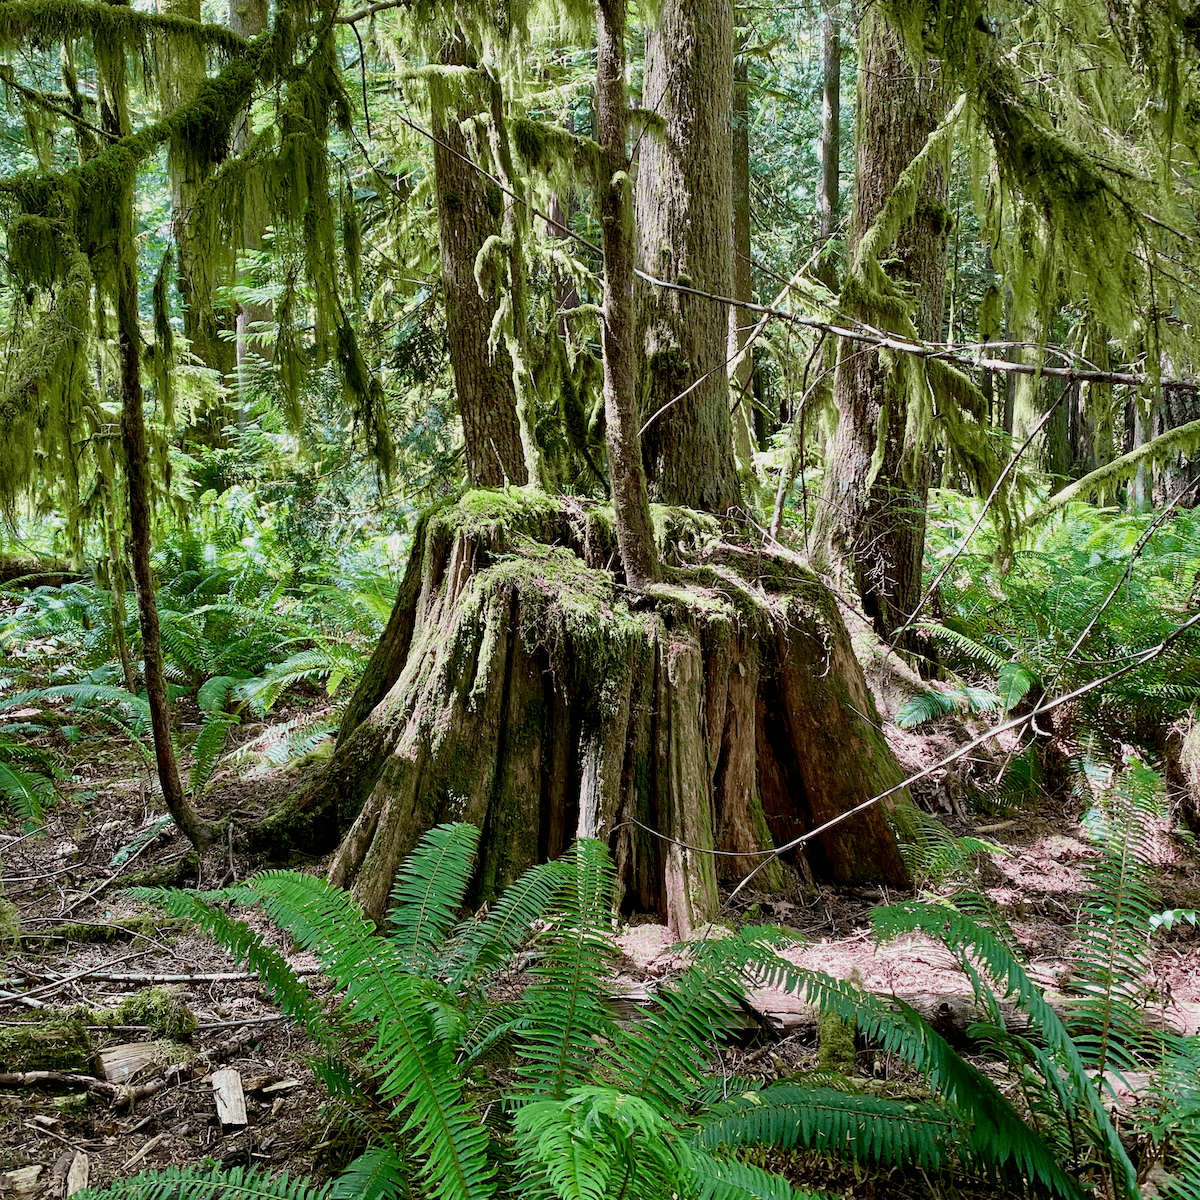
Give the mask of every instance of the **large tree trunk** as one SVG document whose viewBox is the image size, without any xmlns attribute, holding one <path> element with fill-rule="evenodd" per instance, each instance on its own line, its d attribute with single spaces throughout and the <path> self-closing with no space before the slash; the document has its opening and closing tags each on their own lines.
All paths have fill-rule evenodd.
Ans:
<svg viewBox="0 0 1200 1200">
<path fill-rule="evenodd" d="M 679 516 L 668 545 L 707 544 L 688 584 L 631 595 L 604 568 L 615 550 L 607 510 L 511 493 L 474 492 L 424 522 L 380 658 L 390 661 L 363 686 L 375 697 L 385 677 L 395 680 L 376 704 L 352 703 L 358 722 L 344 725 L 334 757 L 314 788 L 258 828 L 258 844 L 327 850 L 340 843 L 330 874 L 376 916 L 382 913 L 398 863 L 430 825 L 449 819 L 471 820 L 485 831 L 477 894 L 490 897 L 533 862 L 558 854 L 577 836 L 604 838 L 614 851 L 628 909 L 655 911 L 682 935 L 717 915 L 719 879 L 740 880 L 772 844 L 781 845 L 900 781 L 900 771 L 876 723 L 874 707 L 832 597 L 812 575 L 792 562 L 718 542 L 695 515 Z M 884 812 L 877 805 L 810 842 L 802 867 L 831 880 L 906 883 L 908 876 Z"/>
<path fill-rule="evenodd" d="M 750 118 L 748 76 L 745 54 L 746 36 L 739 39 L 734 76 L 732 138 L 732 235 L 731 258 L 732 274 L 731 295 L 739 301 L 752 302 L 749 124 Z M 729 381 L 732 392 L 732 419 L 738 468 L 748 477 L 753 478 L 754 427 L 753 420 L 754 409 L 751 385 L 755 361 L 750 353 L 742 354 L 755 322 L 749 310 L 731 305 L 729 311 L 728 356 L 733 368 L 729 371 Z"/>
<path fill-rule="evenodd" d="M 602 336 L 606 430 L 616 533 L 627 580 L 632 587 L 642 588 L 658 578 L 658 559 L 639 442 L 635 378 L 637 356 L 633 310 L 634 260 L 630 166 L 627 144 L 628 114 L 625 74 L 626 0 L 601 0 L 598 6 L 597 135 L 602 157 L 598 194 L 605 266 L 605 292 Z"/>
<path fill-rule="evenodd" d="M 481 295 L 474 271 L 477 254 L 488 237 L 499 233 L 504 201 L 498 188 L 480 175 L 472 160 L 459 122 L 474 114 L 459 107 L 449 86 L 435 76 L 430 84 L 434 146 L 434 163 L 448 343 L 459 412 L 463 424 L 468 480 L 475 486 L 525 485 L 529 480 L 517 416 L 512 360 L 503 344 L 489 354 L 488 337 L 499 301 Z M 443 46 L 443 66 L 473 66 L 469 49 L 461 33 Z"/>
<path fill-rule="evenodd" d="M 646 34 L 643 107 L 656 117 L 642 139 L 636 191 L 636 215 L 642 268 L 658 279 L 727 297 L 731 290 L 733 33 L 731 0 L 662 0 L 657 25 Z M 737 504 L 739 497 L 725 365 L 728 323 L 726 306 L 705 297 L 648 285 L 641 289 L 638 322 L 644 355 L 643 388 L 644 451 L 652 498 L 721 514 Z"/>
<path fill-rule="evenodd" d="M 862 598 L 865 611 L 880 635 L 887 638 L 911 615 L 919 600 L 925 527 L 925 508 L 932 464 L 931 421 L 922 445 L 914 445 L 904 370 L 897 368 L 891 355 L 843 346 L 835 390 L 839 421 L 814 532 L 814 558 Z M 902 173 L 925 146 L 944 113 L 943 93 L 935 77 L 917 78 L 896 37 L 881 18 L 869 11 L 863 18 L 860 46 L 856 189 L 851 251 L 877 218 Z M 948 213 L 945 203 L 946 173 L 944 160 L 929 163 L 913 217 L 906 222 L 889 256 L 888 274 L 912 290 L 911 324 L 919 335 L 932 340 L 940 335 L 944 303 Z M 880 312 L 859 310 L 850 296 L 850 315 L 879 322 Z"/>
</svg>

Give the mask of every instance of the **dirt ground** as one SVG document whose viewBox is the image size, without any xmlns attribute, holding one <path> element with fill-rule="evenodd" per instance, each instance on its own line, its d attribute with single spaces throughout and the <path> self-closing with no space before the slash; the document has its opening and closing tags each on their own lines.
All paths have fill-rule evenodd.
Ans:
<svg viewBox="0 0 1200 1200">
<path fill-rule="evenodd" d="M 161 917 L 121 893 L 139 872 L 162 870 L 184 885 L 211 888 L 242 879 L 261 866 L 225 844 L 190 866 L 187 845 L 155 808 L 150 779 L 127 747 L 94 737 L 71 748 L 74 773 L 38 832 L 0 831 L 3 893 L 20 919 L 20 944 L 14 946 L 10 928 L 0 966 L 0 1052 L 8 1033 L 54 1009 L 72 1009 L 88 1029 L 84 1057 L 65 1072 L 50 1053 L 41 1063 L 0 1061 L 0 1197 L 60 1196 L 81 1151 L 93 1186 L 149 1168 L 211 1160 L 321 1176 L 343 1164 L 346 1150 L 333 1138 L 302 1035 L 275 1014 L 258 985 L 205 936 Z M 1010 923 L 1039 982 L 1052 993 L 1070 985 L 1078 899 L 1086 887 L 1084 872 L 1092 855 L 1070 800 L 1046 798 L 1032 810 L 988 817 L 942 801 L 936 778 L 919 797 L 955 833 L 985 837 L 1001 849 L 978 860 L 975 884 Z M 870 936 L 868 914 L 875 905 L 905 897 L 877 889 L 798 888 L 780 897 L 747 899 L 740 914 L 795 931 L 791 960 L 884 993 L 969 993 L 970 986 L 946 949 L 916 937 L 879 947 Z M 1176 1029 L 1200 1031 L 1200 932 L 1186 924 L 1156 937 L 1153 976 L 1146 981 L 1148 999 Z M 752 1038 L 719 1054 L 713 1069 L 768 1078 L 813 1066 L 812 1036 L 787 1032 L 779 1038 Z M 195 1017 L 198 1027 L 189 1041 L 163 1042 L 160 1031 L 135 1022 L 113 1028 L 93 1018 L 151 986 L 166 987 Z M 621 985 L 630 991 L 649 988 L 679 963 L 666 929 L 640 922 L 619 935 Z M 1200 907 L 1200 883 L 1194 847 L 1163 837 L 1159 868 L 1164 907 Z M 221 1124 L 214 1097 L 214 1072 L 232 1068 L 244 1083 L 247 1125 Z M 290 785 L 279 773 L 223 783 L 216 793 L 232 807 L 239 798 L 254 806 Z M 99 1077 L 101 1052 L 140 1044 L 146 1061 L 131 1076 L 106 1085 Z M 940 753 L 939 746 L 913 742 L 902 748 L 911 763 Z M 846 1179 L 843 1194 L 888 1195 L 887 1188 Z M 293 963 L 309 972 L 313 963 L 291 952 Z"/>
</svg>

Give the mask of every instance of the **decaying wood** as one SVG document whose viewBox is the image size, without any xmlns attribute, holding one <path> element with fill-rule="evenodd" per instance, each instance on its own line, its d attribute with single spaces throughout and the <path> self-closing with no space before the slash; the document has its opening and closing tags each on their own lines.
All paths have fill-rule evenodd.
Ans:
<svg viewBox="0 0 1200 1200">
<path fill-rule="evenodd" d="M 155 1045 L 143 1042 L 136 1042 L 115 1045 L 101 1049 L 97 1056 L 100 1073 L 106 1081 L 116 1084 L 122 1083 L 154 1064 L 159 1057 L 160 1052 Z"/>
<path fill-rule="evenodd" d="M 40 1177 L 45 1168 L 40 1165 L 31 1165 L 0 1174 L 0 1194 L 9 1195 L 16 1200 L 25 1200 L 38 1194 Z"/>
<path fill-rule="evenodd" d="M 236 1069 L 228 1068 L 213 1073 L 212 1084 L 218 1117 L 224 1126 L 245 1126 L 248 1122 L 244 1092 L 240 1074 Z"/>
<path fill-rule="evenodd" d="M 393 619 L 367 674 L 375 705 L 351 702 L 359 723 L 344 723 L 333 759 L 315 786 L 258 828 L 255 844 L 337 850 L 329 879 L 350 887 L 369 915 L 381 916 L 398 864 L 430 826 L 446 820 L 469 821 L 483 829 L 477 899 L 496 894 L 531 864 L 559 855 L 578 836 L 610 843 L 628 908 L 656 912 L 680 938 L 717 914 L 719 878 L 736 879 L 771 845 L 780 845 L 888 788 L 903 800 L 902 775 L 873 717 L 873 705 L 835 603 L 811 571 L 778 555 L 723 542 L 716 522 L 685 510 L 659 510 L 673 580 L 632 594 L 607 567 L 618 559 L 615 537 L 604 511 L 547 497 L 475 492 L 426 519 L 413 551 L 420 564 L 397 601 L 412 611 Z M 838 883 L 907 882 L 907 872 L 883 811 L 873 809 L 817 838 L 795 860 L 798 868 Z M 783 875 L 776 865 L 757 881 L 765 891 L 781 886 Z"/>
<path fill-rule="evenodd" d="M 90 1166 L 87 1152 L 69 1146 L 60 1156 L 53 1167 L 51 1190 L 54 1197 L 69 1197 L 89 1186 Z"/>
</svg>

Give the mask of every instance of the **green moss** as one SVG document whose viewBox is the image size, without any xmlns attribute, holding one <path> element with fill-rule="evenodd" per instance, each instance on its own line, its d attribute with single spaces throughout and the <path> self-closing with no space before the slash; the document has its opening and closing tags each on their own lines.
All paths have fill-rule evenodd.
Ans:
<svg viewBox="0 0 1200 1200">
<path fill-rule="evenodd" d="M 93 923 L 67 922 L 60 925 L 39 929 L 34 933 L 27 932 L 22 936 L 26 942 L 42 943 L 65 942 L 75 944 L 102 944 L 163 936 L 186 927 L 188 922 L 172 918 L 146 915 L 125 917 L 114 923 Z"/>
<path fill-rule="evenodd" d="M 855 1026 L 853 1022 L 845 1020 L 832 1011 L 821 1012 L 818 1022 L 818 1070 L 846 1076 L 854 1075 L 856 1062 L 855 1039 Z"/>
<path fill-rule="evenodd" d="M 11 952 L 21 950 L 21 926 L 19 910 L 12 902 L 4 898 L 0 898 L 0 958 L 5 957 Z"/>
<path fill-rule="evenodd" d="M 196 852 L 190 850 L 175 862 L 152 868 L 129 876 L 125 881 L 125 887 L 138 887 L 179 886 L 186 880 L 195 878 L 199 867 L 199 858 Z"/>
<path fill-rule="evenodd" d="M 87 1032 L 82 1022 L 49 1015 L 43 1019 L 33 1020 L 17 1025 L 0 1027 L 0 1072 L 19 1072 L 39 1070 L 90 1073 L 93 1048 Z"/>
<path fill-rule="evenodd" d="M 161 1037 L 173 1043 L 189 1041 L 198 1028 L 197 1018 L 183 1001 L 168 988 L 157 986 L 142 989 L 127 997 L 114 1009 L 93 1014 L 92 1023 L 110 1025 L 147 1025 Z"/>
</svg>

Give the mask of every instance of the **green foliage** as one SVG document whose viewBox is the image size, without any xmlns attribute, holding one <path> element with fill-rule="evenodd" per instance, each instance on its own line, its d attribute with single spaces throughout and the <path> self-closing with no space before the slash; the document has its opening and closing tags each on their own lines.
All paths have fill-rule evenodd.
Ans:
<svg viewBox="0 0 1200 1200">
<path fill-rule="evenodd" d="M 487 912 L 453 927 L 471 879 L 479 831 L 451 824 L 430 831 L 403 867 L 393 896 L 392 929 L 376 933 L 347 895 L 319 880 L 287 871 L 270 871 L 222 893 L 135 892 L 164 904 L 173 915 L 195 918 L 263 979 L 284 1011 L 304 1024 L 322 1049 L 321 1075 L 345 1100 L 370 1107 L 377 1140 L 334 1186 L 334 1195 L 403 1195 L 413 1188 L 443 1195 L 531 1194 L 567 1198 L 693 1196 L 733 1198 L 798 1196 L 790 1184 L 743 1159 L 755 1146 L 803 1150 L 867 1165 L 979 1171 L 1049 1196 L 1081 1197 L 1080 1187 L 989 1080 L 961 1059 L 914 1011 L 784 961 L 771 949 L 779 934 L 755 928 L 689 946 L 690 966 L 659 989 L 657 1005 L 641 1020 L 617 1026 L 603 1001 L 605 969 L 611 955 L 613 876 L 603 845 L 583 841 L 562 861 L 532 868 Z M 708 1073 L 713 1047 L 728 1037 L 739 1000 L 750 983 L 784 986 L 858 1029 L 872 1044 L 909 1062 L 929 1082 L 927 1097 L 894 1099 L 800 1084 L 715 1086 Z M 264 938 L 224 910 L 227 903 L 257 904 L 299 947 L 313 952 L 336 989 L 337 1001 L 324 1007 Z M 1053 1013 L 994 936 L 960 918 L 947 937 L 1017 981 L 1034 1015 Z M 488 1002 L 488 984 L 519 953 L 532 965 L 530 983 L 516 1001 Z M 1098 1138 L 1119 1171 L 1128 1162 L 1081 1067 L 1065 1084 L 1090 1096 Z M 910 905 L 885 919 L 892 927 L 934 927 L 949 911 Z M 1061 1024 L 1047 1030 L 1049 1045 L 1068 1067 L 1079 1058 Z M 505 1052 L 516 1083 L 500 1092 L 487 1063 Z"/>
<path fill-rule="evenodd" d="M 43 727 L 24 722 L 0 723 L 0 795 L 24 827 L 33 828 L 42 823 L 45 808 L 56 794 L 56 779 L 61 772 L 52 754 L 26 740 L 31 735 L 46 732 Z"/>
</svg>

